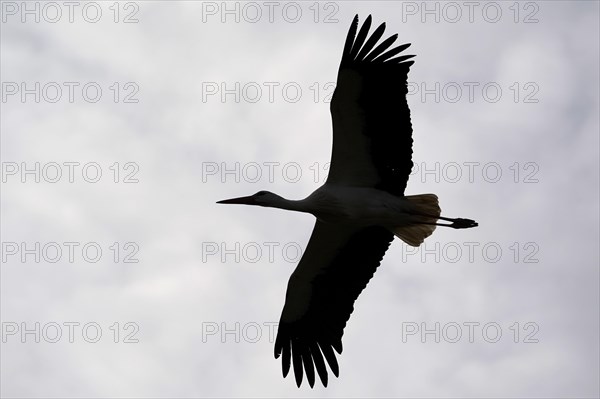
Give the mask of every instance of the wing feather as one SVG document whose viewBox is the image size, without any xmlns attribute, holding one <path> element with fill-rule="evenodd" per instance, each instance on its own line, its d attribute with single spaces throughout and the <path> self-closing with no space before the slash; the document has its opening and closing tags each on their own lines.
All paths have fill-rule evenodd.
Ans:
<svg viewBox="0 0 600 399">
<path fill-rule="evenodd" d="M 302 344 L 303 360 L 304 368 L 306 375 L 308 381 L 311 388 L 314 386 L 315 380 L 315 373 L 312 353 L 309 347 L 309 343 L 303 340 Z"/>
<path fill-rule="evenodd" d="M 316 369 L 322 383 L 326 388 L 328 381 L 328 376 L 326 367 L 324 359 L 320 349 L 319 350 L 318 342 L 314 341 L 310 343 L 310 351 L 315 364 Z"/>
<path fill-rule="evenodd" d="M 359 51 L 367 37 L 371 24 L 372 20 L 371 15 L 369 15 L 361 27 L 353 45 L 352 48 L 349 59 L 354 60 L 359 52 Z"/>
<path fill-rule="evenodd" d="M 382 53 L 394 43 L 398 36 L 399 35 L 395 34 L 386 39 L 381 43 L 372 51 L 364 58 L 364 62 L 369 62 Z"/>
<path fill-rule="evenodd" d="M 343 54 L 343 60 L 344 62 L 344 57 L 348 58 L 352 49 L 355 37 L 358 27 L 358 15 L 356 15 L 352 23 L 347 35 L 344 47 Z"/>
<path fill-rule="evenodd" d="M 398 46 L 388 51 L 376 58 L 371 62 L 375 63 L 381 63 L 398 54 L 403 51 L 411 45 L 411 43 Z"/>
<path fill-rule="evenodd" d="M 356 58 L 359 60 L 363 60 L 366 55 L 371 51 L 377 42 L 382 36 L 385 30 L 385 23 L 382 23 L 374 32 L 367 41 L 358 54 Z"/>
<path fill-rule="evenodd" d="M 301 351 L 302 351 L 301 342 L 298 340 L 293 341 L 291 346 L 294 372 L 294 374 L 297 386 L 299 387 L 302 381 L 303 377 L 303 365 Z"/>
</svg>

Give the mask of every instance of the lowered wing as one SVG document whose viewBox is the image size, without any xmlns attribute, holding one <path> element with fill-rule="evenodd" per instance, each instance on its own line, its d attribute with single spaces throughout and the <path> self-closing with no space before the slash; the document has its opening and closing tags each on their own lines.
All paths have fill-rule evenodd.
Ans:
<svg viewBox="0 0 600 399">
<path fill-rule="evenodd" d="M 341 355 L 343 330 L 353 310 L 354 302 L 370 280 L 380 263 L 394 236 L 386 229 L 382 227 L 353 228 L 317 221 L 305 252 L 289 281 L 275 344 L 275 358 L 282 356 L 282 368 L 284 378 L 288 373 L 292 362 L 296 381 L 299 388 L 305 373 L 311 388 L 315 381 L 315 368 L 324 386 L 327 386 L 328 374 L 325 362 L 327 362 L 334 375 L 338 376 L 338 366 L 334 350 Z"/>
</svg>

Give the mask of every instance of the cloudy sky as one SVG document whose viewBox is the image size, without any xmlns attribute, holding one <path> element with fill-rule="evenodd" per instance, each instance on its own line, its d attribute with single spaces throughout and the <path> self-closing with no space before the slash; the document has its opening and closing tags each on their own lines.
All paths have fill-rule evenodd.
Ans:
<svg viewBox="0 0 600 399">
<path fill-rule="evenodd" d="M 1 394 L 6 397 L 513 397 L 597 397 L 599 393 L 599 77 L 599 3 L 594 1 L 474 2 L 227 2 L 164 1 L 43 3 L 1 2 L 1 157 L 2 163 Z M 386 37 L 396 32 L 417 56 L 409 75 L 415 166 L 406 194 L 437 193 L 445 215 L 473 218 L 481 224 L 476 230 L 438 230 L 416 251 L 396 239 L 359 301 L 345 331 L 339 379 L 330 379 L 329 388 L 296 388 L 293 378 L 282 379 L 280 362 L 273 359 L 273 342 L 288 279 L 304 249 L 314 223 L 313 216 L 271 209 L 216 205 L 214 201 L 270 189 L 290 199 L 304 198 L 326 180 L 331 144 L 329 103 L 347 30 L 354 15 L 387 23 Z"/>
</svg>

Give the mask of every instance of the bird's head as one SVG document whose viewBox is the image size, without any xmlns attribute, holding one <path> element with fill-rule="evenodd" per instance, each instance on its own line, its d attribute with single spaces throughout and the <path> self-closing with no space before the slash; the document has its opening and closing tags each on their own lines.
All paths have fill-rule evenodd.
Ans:
<svg viewBox="0 0 600 399">
<path fill-rule="evenodd" d="M 250 205 L 267 206 L 271 206 L 283 198 L 271 192 L 267 191 L 259 191 L 253 195 L 249 196 L 223 200 L 216 202 L 219 204 L 241 204 Z"/>
</svg>

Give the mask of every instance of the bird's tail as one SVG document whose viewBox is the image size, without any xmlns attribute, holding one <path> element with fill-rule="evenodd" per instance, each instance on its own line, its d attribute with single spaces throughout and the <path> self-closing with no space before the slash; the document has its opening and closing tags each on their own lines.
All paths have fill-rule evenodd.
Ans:
<svg viewBox="0 0 600 399">
<path fill-rule="evenodd" d="M 419 195 L 409 196 L 404 197 L 411 202 L 415 207 L 416 214 L 429 215 L 420 217 L 422 223 L 411 224 L 391 229 L 394 234 L 409 245 L 416 247 L 423 243 L 424 239 L 431 235 L 436 228 L 436 223 L 441 212 L 438 202 L 438 197 L 434 194 L 423 194 Z"/>
</svg>

